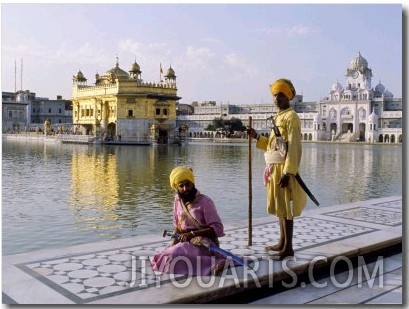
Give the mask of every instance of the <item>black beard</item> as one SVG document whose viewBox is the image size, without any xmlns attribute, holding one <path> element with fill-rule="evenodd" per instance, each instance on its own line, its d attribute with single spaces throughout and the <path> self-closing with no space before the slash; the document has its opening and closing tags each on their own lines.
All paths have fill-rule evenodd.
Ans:
<svg viewBox="0 0 409 309">
<path fill-rule="evenodd" d="M 191 191 L 185 194 L 181 194 L 180 192 L 177 193 L 178 195 L 185 204 L 189 202 L 192 202 L 196 196 L 197 190 L 193 185 Z"/>
</svg>

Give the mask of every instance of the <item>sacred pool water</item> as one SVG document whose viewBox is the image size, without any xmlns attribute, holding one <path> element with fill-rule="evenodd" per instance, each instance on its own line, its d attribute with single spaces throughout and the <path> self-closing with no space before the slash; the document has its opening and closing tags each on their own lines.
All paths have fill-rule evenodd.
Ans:
<svg viewBox="0 0 409 309">
<path fill-rule="evenodd" d="M 198 143 L 185 146 L 112 146 L 46 143 L 41 141 L 2 141 L 2 221 L 3 255 L 72 245 L 146 234 L 161 234 L 164 229 L 172 228 L 173 192 L 169 185 L 169 174 L 173 167 L 180 164 L 191 166 L 195 173 L 197 189 L 213 198 L 223 222 L 247 219 L 249 200 L 249 152 L 247 143 L 234 144 Z M 323 207 L 382 197 L 402 194 L 402 145 L 379 145 L 316 143 L 304 143 L 301 170 L 302 178 Z M 266 216 L 265 190 L 262 175 L 265 166 L 263 152 L 252 145 L 252 200 L 253 218 Z M 307 209 L 317 207 L 308 199 Z"/>
</svg>

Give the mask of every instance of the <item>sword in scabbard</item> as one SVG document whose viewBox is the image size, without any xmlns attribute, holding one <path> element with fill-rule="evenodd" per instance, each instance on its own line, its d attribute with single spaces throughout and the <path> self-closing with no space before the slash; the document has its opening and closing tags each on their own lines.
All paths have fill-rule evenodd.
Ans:
<svg viewBox="0 0 409 309">
<path fill-rule="evenodd" d="M 315 197 L 308 188 L 298 173 L 295 176 L 295 178 L 302 188 L 313 202 L 318 206 L 320 205 L 316 198 Z"/>
<path fill-rule="evenodd" d="M 299 184 L 312 201 L 318 206 L 320 205 L 316 198 L 315 197 L 308 188 L 298 173 L 295 176 L 296 179 Z M 276 137 L 281 137 L 281 134 L 278 127 L 276 126 L 273 115 L 267 119 L 267 120 L 270 125 L 269 125 L 273 130 Z"/>
<path fill-rule="evenodd" d="M 201 242 L 201 246 L 205 247 L 211 251 L 216 252 L 226 257 L 230 257 L 233 261 L 242 266 L 244 266 L 251 269 L 252 267 L 246 261 L 230 252 L 223 249 L 211 243 L 207 244 L 208 243 Z M 163 237 L 168 236 L 169 236 L 176 239 L 179 237 L 179 233 L 171 233 L 166 230 L 164 230 L 163 235 Z"/>
</svg>

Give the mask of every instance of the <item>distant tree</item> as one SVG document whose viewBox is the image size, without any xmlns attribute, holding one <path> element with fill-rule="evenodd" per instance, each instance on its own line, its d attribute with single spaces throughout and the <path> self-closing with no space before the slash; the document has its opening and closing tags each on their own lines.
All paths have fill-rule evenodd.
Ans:
<svg viewBox="0 0 409 309">
<path fill-rule="evenodd" d="M 214 118 L 211 124 L 208 125 L 205 129 L 205 130 L 212 131 L 216 131 L 220 129 L 220 128 L 224 128 L 224 121 L 223 119 L 219 117 L 220 118 Z"/>
<path fill-rule="evenodd" d="M 223 120 L 222 118 L 218 117 L 213 120 L 211 124 L 208 125 L 205 129 L 205 130 L 212 131 L 216 131 L 219 133 L 225 134 L 228 136 L 232 135 L 235 132 L 242 132 L 246 130 L 246 129 L 241 120 L 237 118 L 232 118 L 228 120 Z"/>
<path fill-rule="evenodd" d="M 237 118 L 231 118 L 231 119 L 227 121 L 229 126 L 230 126 L 230 132 L 233 133 L 236 131 L 241 132 L 246 130 L 246 128 L 243 124 L 241 120 Z"/>
</svg>

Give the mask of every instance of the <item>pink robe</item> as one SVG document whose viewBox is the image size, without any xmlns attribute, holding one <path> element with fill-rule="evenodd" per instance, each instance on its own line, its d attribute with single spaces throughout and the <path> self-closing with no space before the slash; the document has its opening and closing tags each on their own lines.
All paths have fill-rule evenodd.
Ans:
<svg viewBox="0 0 409 309">
<path fill-rule="evenodd" d="M 202 246 L 195 245 L 189 242 L 180 242 L 165 249 L 154 256 L 152 262 L 152 266 L 155 271 L 178 274 L 189 275 L 210 275 L 213 268 L 217 265 L 225 262 L 225 259 L 219 255 L 216 255 L 208 249 Z M 213 201 L 208 196 L 204 196 L 192 206 L 189 210 L 192 216 L 204 227 L 212 227 L 218 237 L 224 236 L 224 228 Z M 173 215 L 174 214 L 173 222 L 175 227 L 179 227 L 184 233 L 196 229 L 194 224 L 184 213 L 178 195 L 175 195 Z"/>
</svg>

